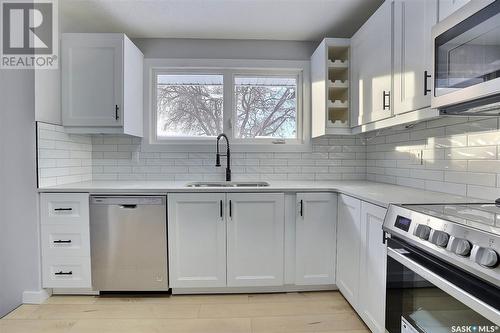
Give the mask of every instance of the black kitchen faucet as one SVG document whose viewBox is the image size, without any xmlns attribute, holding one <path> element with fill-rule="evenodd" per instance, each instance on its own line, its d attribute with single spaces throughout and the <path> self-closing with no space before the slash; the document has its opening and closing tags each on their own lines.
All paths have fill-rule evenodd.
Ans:
<svg viewBox="0 0 500 333">
<path fill-rule="evenodd" d="M 226 181 L 231 181 L 230 157 L 230 146 L 228 138 L 224 133 L 217 135 L 216 155 L 216 162 L 215 167 L 220 167 L 221 166 L 220 161 L 220 156 L 226 156 L 227 161 L 226 172 Z M 220 154 L 219 149 L 219 142 L 222 137 L 224 137 L 226 141 L 227 149 L 226 154 Z"/>
</svg>

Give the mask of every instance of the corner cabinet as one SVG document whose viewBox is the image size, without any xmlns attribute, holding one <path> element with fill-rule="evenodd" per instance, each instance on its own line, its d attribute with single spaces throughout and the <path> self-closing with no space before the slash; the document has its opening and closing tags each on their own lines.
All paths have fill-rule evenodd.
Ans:
<svg viewBox="0 0 500 333">
<path fill-rule="evenodd" d="M 211 288 L 236 287 L 282 286 L 284 282 L 284 193 L 186 193 L 168 195 L 168 234 L 170 286 L 175 289 L 191 289 L 195 288 L 207 290 Z"/>
<path fill-rule="evenodd" d="M 335 285 L 336 237 L 337 196 L 338 195 L 331 193 L 297 193 L 296 198 L 296 241 L 295 256 L 296 260 L 295 269 L 295 285 Z"/>
<path fill-rule="evenodd" d="M 311 57 L 311 80 L 312 88 L 311 92 L 312 106 L 312 137 L 317 137 L 332 134 L 350 134 L 349 81 L 349 76 L 350 68 L 349 63 L 350 51 L 349 53 L 350 40 L 341 38 L 326 38 L 319 45 Z"/>
<path fill-rule="evenodd" d="M 351 80 L 352 122 L 352 126 L 357 126 L 392 117 L 392 41 L 393 1 L 385 1 L 361 28 L 351 37 L 351 61 L 352 65 Z"/>
<path fill-rule="evenodd" d="M 337 286 L 344 296 L 355 309 L 357 309 L 359 292 L 360 256 L 360 248 L 361 244 L 360 235 L 360 227 L 361 201 L 355 198 L 341 194 L 339 197 L 338 206 L 338 231 L 337 238 L 338 242 L 337 247 Z"/>
<path fill-rule="evenodd" d="M 143 55 L 125 34 L 103 33 L 69 33 L 62 35 L 61 47 L 62 81 L 62 123 L 68 132 L 79 133 L 109 133 L 126 134 L 143 137 Z"/>
<path fill-rule="evenodd" d="M 345 195 L 340 195 L 339 199 L 337 263 L 337 285 L 340 291 L 368 326 L 372 332 L 379 333 L 385 332 L 385 299 L 386 277 L 386 247 L 383 240 L 382 224 L 386 213 L 386 209 Z"/>
</svg>

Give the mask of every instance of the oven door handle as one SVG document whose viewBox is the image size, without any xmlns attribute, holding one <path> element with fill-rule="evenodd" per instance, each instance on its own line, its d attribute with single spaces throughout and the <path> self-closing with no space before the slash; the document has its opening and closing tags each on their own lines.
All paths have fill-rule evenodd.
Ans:
<svg viewBox="0 0 500 333">
<path fill-rule="evenodd" d="M 437 287 L 450 295 L 491 321 L 498 325 L 500 324 L 500 310 L 496 309 L 460 288 L 451 283 L 444 278 L 412 260 L 392 248 L 388 247 L 387 250 L 387 255 L 409 269 L 433 284 Z"/>
</svg>

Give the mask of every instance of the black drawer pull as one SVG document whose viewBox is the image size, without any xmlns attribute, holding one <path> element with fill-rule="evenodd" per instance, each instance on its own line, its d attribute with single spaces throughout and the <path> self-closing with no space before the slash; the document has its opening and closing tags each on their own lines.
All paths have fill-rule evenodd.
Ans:
<svg viewBox="0 0 500 333">
<path fill-rule="evenodd" d="M 66 272 L 60 271 L 53 274 L 56 275 L 71 275 L 73 274 L 72 271 Z"/>
<path fill-rule="evenodd" d="M 303 200 L 300 200 L 300 216 L 303 217 Z"/>
<path fill-rule="evenodd" d="M 53 243 L 56 244 L 67 244 L 72 243 L 72 240 L 54 240 Z"/>
<path fill-rule="evenodd" d="M 54 211 L 71 211 L 74 209 L 70 208 L 55 208 Z"/>
</svg>

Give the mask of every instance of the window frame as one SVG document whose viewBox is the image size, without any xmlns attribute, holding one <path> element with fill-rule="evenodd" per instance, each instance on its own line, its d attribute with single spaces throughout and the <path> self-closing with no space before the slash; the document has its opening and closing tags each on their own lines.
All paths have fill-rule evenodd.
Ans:
<svg viewBox="0 0 500 333">
<path fill-rule="evenodd" d="M 157 76 L 163 74 L 198 74 L 223 75 L 223 130 L 228 136 L 231 143 L 232 150 L 244 152 L 262 152 L 311 151 L 310 92 L 309 61 L 246 60 L 239 60 L 223 59 L 219 60 L 209 59 L 145 59 L 144 81 L 145 79 L 144 104 L 145 113 L 144 126 L 145 137 L 142 141 L 142 151 L 177 151 L 196 152 L 213 151 L 215 137 L 157 137 Z M 297 95 L 296 99 L 297 111 L 296 119 L 297 129 L 297 139 L 286 139 L 284 144 L 278 139 L 238 139 L 234 137 L 234 129 L 231 125 L 236 115 L 235 80 L 236 76 L 261 76 L 296 77 L 297 83 Z"/>
</svg>

